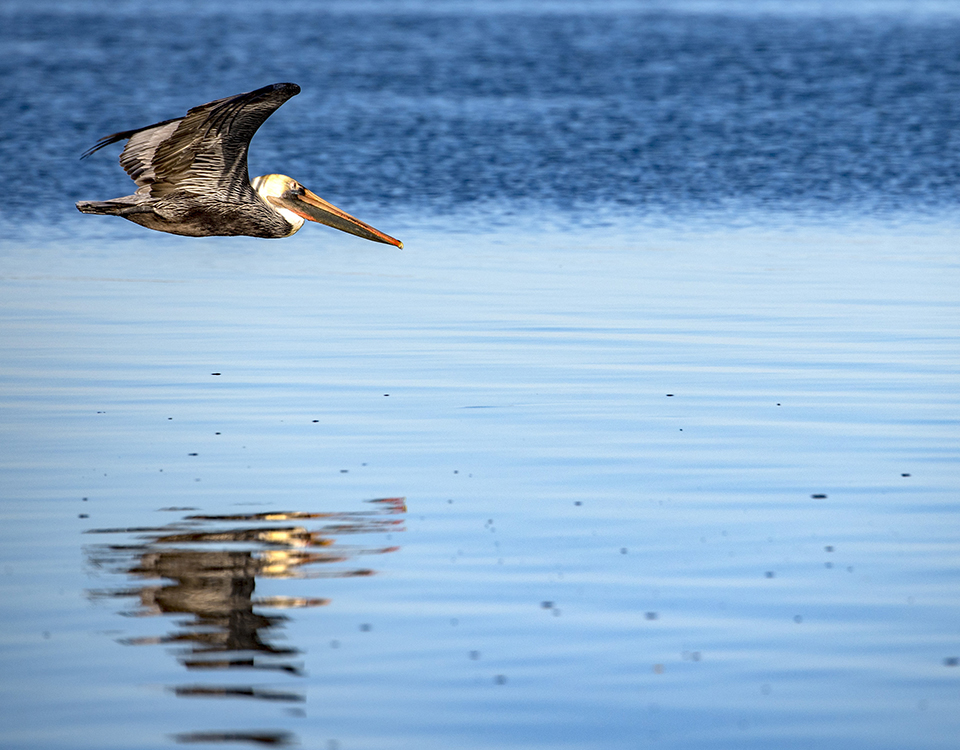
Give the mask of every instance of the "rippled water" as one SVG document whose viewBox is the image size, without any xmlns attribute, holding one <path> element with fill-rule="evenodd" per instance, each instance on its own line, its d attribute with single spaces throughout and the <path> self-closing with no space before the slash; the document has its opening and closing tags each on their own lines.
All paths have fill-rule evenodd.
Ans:
<svg viewBox="0 0 960 750">
<path fill-rule="evenodd" d="M 75 158 L 104 134 L 178 116 L 192 105 L 278 81 L 294 80 L 304 89 L 258 137 L 251 156 L 253 172 L 282 170 L 322 192 L 407 213 L 448 211 L 476 204 L 495 214 L 510 202 L 568 212 L 587 207 L 673 212 L 712 208 L 883 211 L 954 206 L 960 198 L 960 58 L 960 14 L 871 12 L 829 14 L 768 12 L 807 7 L 812 3 L 759 4 L 753 13 L 723 13 L 724 3 L 705 4 L 703 12 L 667 12 L 658 4 L 613 5 L 586 12 L 564 3 L 402 3 L 334 4 L 324 11 L 311 5 L 283 4 L 286 11 L 250 2 L 218 3 L 179 13 L 140 4 L 63 3 L 54 14 L 34 3 L 5 3 L 0 64 L 3 163 L 25 184 L 5 201 L 8 210 L 34 209 L 39 195 L 65 211 L 73 201 L 125 188 L 125 179 L 106 153 L 79 166 Z"/>
<path fill-rule="evenodd" d="M 856 4 L 854 13 L 721 3 L 573 9 L 567 5 L 374 3 L 276 11 L 242 2 L 160 12 L 135 5 L 0 5 L 1 171 L 6 185 L 0 261 L 0 743 L 4 748 L 164 748 L 180 744 L 338 748 L 953 748 L 960 733 L 958 317 L 956 92 L 960 84 L 960 19 L 939 5 Z M 129 186 L 112 152 L 75 160 L 100 135 L 174 116 L 200 102 L 282 79 L 300 82 L 304 92 L 279 110 L 253 142 L 253 171 L 283 171 L 406 243 L 401 252 L 311 225 L 289 240 L 185 239 L 74 211 L 72 200 L 121 196 Z"/>
</svg>

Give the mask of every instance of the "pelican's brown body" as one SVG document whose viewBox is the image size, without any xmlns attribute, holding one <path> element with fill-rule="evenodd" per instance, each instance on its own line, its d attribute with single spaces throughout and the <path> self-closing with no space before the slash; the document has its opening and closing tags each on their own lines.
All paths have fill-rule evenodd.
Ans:
<svg viewBox="0 0 960 750">
<path fill-rule="evenodd" d="M 114 142 L 129 140 L 120 157 L 121 165 L 139 187 L 133 195 L 105 201 L 81 201 L 76 204 L 80 212 L 120 216 L 152 230 L 195 237 L 244 235 L 267 238 L 287 237 L 298 231 L 306 219 L 323 223 L 367 239 L 402 247 L 402 243 L 364 223 L 313 194 L 291 178 L 281 175 L 264 175 L 250 181 L 247 168 L 247 152 L 252 135 L 277 108 L 301 90 L 295 83 L 281 83 L 195 107 L 183 117 L 107 136 L 86 153 L 85 157 Z"/>
<path fill-rule="evenodd" d="M 251 236 L 265 238 L 280 238 L 290 236 L 299 228 L 292 225 L 279 214 L 257 200 L 233 203 L 206 198 L 200 206 L 192 195 L 173 195 L 136 203 L 139 196 L 135 195 L 101 202 L 79 201 L 76 206 L 82 213 L 120 216 L 149 229 L 175 234 L 194 237 L 215 236 Z"/>
</svg>

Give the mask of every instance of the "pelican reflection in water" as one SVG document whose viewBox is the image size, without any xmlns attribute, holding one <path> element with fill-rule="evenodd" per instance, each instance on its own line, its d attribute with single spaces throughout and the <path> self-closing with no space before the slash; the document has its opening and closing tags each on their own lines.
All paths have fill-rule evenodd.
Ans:
<svg viewBox="0 0 960 750">
<path fill-rule="evenodd" d="M 327 513 L 305 512 L 274 512 L 216 516 L 194 515 L 160 527 L 92 529 L 86 533 L 126 537 L 121 542 L 89 545 L 86 550 L 88 562 L 99 572 L 123 577 L 124 583 L 88 592 L 92 599 L 133 599 L 137 604 L 124 613 L 135 616 L 170 616 L 171 633 L 122 639 L 128 645 L 166 644 L 179 646 L 178 660 L 189 672 L 203 676 L 200 681 L 168 688 L 178 697 L 243 699 L 282 704 L 303 703 L 303 692 L 282 682 L 268 686 L 215 678 L 219 673 L 273 674 L 294 678 L 303 676 L 302 666 L 295 661 L 299 648 L 278 642 L 278 633 L 287 618 L 277 610 L 295 610 L 329 604 L 329 599 L 306 596 L 255 596 L 257 581 L 367 577 L 375 571 L 353 565 L 358 557 L 396 552 L 397 546 L 356 546 L 339 543 L 339 537 L 350 535 L 389 534 L 403 530 L 406 507 L 403 497 L 370 500 L 370 510 Z M 218 730 L 174 735 L 179 743 L 245 742 L 280 746 L 297 744 L 292 733 L 268 730 L 240 732 Z"/>
<path fill-rule="evenodd" d="M 249 179 L 247 160 L 249 144 L 256 131 L 275 110 L 301 90 L 294 83 L 280 83 L 194 107 L 185 116 L 106 136 L 84 154 L 85 158 L 105 146 L 127 139 L 119 163 L 139 187 L 133 195 L 104 201 L 80 201 L 75 205 L 83 213 L 120 216 L 150 229 L 187 236 L 243 235 L 267 238 L 289 237 L 300 229 L 307 220 L 321 223 L 366 239 L 402 247 L 402 243 L 337 208 L 285 175 L 269 174 Z"/>
</svg>

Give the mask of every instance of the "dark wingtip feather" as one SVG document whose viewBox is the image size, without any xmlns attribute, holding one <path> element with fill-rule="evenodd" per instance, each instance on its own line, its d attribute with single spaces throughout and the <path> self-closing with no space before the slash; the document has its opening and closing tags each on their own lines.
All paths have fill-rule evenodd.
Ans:
<svg viewBox="0 0 960 750">
<path fill-rule="evenodd" d="M 128 131 L 111 134 L 100 139 L 97 143 L 82 154 L 80 159 L 85 159 L 106 146 L 130 137 L 135 131 Z"/>
<path fill-rule="evenodd" d="M 101 138 L 96 144 L 81 155 L 80 159 L 86 158 L 104 147 L 128 138 L 142 131 L 166 125 L 170 123 L 184 118 L 172 118 L 155 124 L 127 131 L 118 132 Z"/>
</svg>

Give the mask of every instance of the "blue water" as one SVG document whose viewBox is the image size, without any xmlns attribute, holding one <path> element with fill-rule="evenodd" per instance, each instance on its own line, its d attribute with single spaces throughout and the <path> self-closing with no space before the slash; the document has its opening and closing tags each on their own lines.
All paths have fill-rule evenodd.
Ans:
<svg viewBox="0 0 960 750">
<path fill-rule="evenodd" d="M 0 743 L 4 748 L 153 750 L 182 744 L 339 749 L 409 748 L 954 749 L 960 732 L 960 418 L 960 265 L 958 258 L 960 15 L 952 3 L 684 3 L 383 2 L 359 3 L 0 3 L 0 451 Z M 78 159 L 100 136 L 176 116 L 197 104 L 283 80 L 303 88 L 262 127 L 251 147 L 251 173 L 282 172 L 404 242 L 403 252 L 313 225 L 284 241 L 164 236 L 116 218 L 79 215 L 72 202 L 129 194 L 115 147 Z"/>
<path fill-rule="evenodd" d="M 669 12 L 662 3 L 575 9 L 579 4 L 440 3 L 428 6 L 387 2 L 319 9 L 309 4 L 205 3 L 202 10 L 172 12 L 147 4 L 61 3 L 54 12 L 33 3 L 6 2 L 0 39 L 0 115 L 5 123 L 0 160 L 20 186 L 4 200 L 4 213 L 41 212 L 49 222 L 79 199 L 94 199 L 127 187 L 108 152 L 79 165 L 74 160 L 102 135 L 178 116 L 192 105 L 278 81 L 294 80 L 304 91 L 263 129 L 252 152 L 252 172 L 285 171 L 317 191 L 401 213 L 447 212 L 477 205 L 494 214 L 510 205 L 544 206 L 563 214 L 620 208 L 638 214 L 719 208 L 861 213 L 953 208 L 960 197 L 960 13 L 775 13 L 769 9 L 802 8 L 810 3 L 761 4 L 754 13 L 723 13 L 723 4 L 707 4 L 702 12 Z"/>
</svg>

